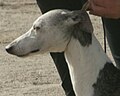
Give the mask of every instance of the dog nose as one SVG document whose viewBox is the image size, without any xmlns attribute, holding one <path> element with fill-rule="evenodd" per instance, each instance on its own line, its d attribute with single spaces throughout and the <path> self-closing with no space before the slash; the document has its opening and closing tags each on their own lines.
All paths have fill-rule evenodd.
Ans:
<svg viewBox="0 0 120 96">
<path fill-rule="evenodd" d="M 5 48 L 8 53 L 12 54 L 13 46 L 9 46 L 8 48 L 8 46 Z"/>
</svg>

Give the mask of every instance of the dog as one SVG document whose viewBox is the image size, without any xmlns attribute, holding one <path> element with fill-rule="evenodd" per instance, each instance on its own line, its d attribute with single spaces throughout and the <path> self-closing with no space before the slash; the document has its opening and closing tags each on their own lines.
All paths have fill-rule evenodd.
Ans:
<svg viewBox="0 0 120 96">
<path fill-rule="evenodd" d="M 29 31 L 22 35 L 6 46 L 6 50 L 8 53 L 22 57 L 25 56 L 29 56 L 29 54 L 36 53 L 40 53 L 38 54 L 49 52 L 64 52 L 66 61 L 67 61 L 70 73 L 71 79 L 76 96 L 120 96 L 120 73 L 119 69 L 116 68 L 108 57 L 104 52 L 101 46 L 96 38 L 93 33 L 93 27 L 91 23 L 90 19 L 87 13 L 79 10 L 71 11 L 63 9 L 56 9 L 48 12 L 39 17 L 33 24 L 33 25 Z"/>
</svg>

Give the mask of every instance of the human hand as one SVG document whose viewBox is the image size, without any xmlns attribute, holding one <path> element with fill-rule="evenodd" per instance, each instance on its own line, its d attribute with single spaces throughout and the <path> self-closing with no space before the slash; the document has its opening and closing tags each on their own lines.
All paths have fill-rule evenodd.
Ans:
<svg viewBox="0 0 120 96">
<path fill-rule="evenodd" d="M 90 14 L 96 15 L 107 18 L 111 18 L 116 19 L 120 18 L 120 0 L 88 0 L 90 4 L 89 9 Z"/>
</svg>

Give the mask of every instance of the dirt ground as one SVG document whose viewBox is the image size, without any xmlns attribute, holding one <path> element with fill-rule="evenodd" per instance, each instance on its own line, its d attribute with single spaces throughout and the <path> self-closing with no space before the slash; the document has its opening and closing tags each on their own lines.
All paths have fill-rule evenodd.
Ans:
<svg viewBox="0 0 120 96">
<path fill-rule="evenodd" d="M 63 90 L 61 86 L 61 81 L 58 74 L 54 64 L 49 54 L 39 55 L 32 56 L 24 58 L 21 58 L 7 54 L 5 51 L 5 46 L 14 39 L 16 38 L 27 31 L 31 26 L 34 20 L 41 15 L 40 11 L 37 5 L 35 0 L 0 0 L 0 96 L 65 96 Z M 103 45 L 103 30 L 101 25 L 102 23 L 99 17 L 91 16 L 91 19 L 93 23 L 95 30 L 95 34 L 99 40 L 102 45 Z M 108 55 L 111 56 L 109 53 L 109 49 L 108 51 Z"/>
</svg>

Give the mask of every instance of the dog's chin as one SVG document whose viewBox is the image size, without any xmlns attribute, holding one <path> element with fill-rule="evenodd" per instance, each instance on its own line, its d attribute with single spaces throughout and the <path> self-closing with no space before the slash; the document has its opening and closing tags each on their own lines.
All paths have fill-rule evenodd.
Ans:
<svg viewBox="0 0 120 96">
<path fill-rule="evenodd" d="M 16 55 L 19 57 L 24 57 L 22 58 L 26 57 L 38 54 L 39 50 L 40 49 L 36 50 L 35 50 L 25 54 Z"/>
</svg>

